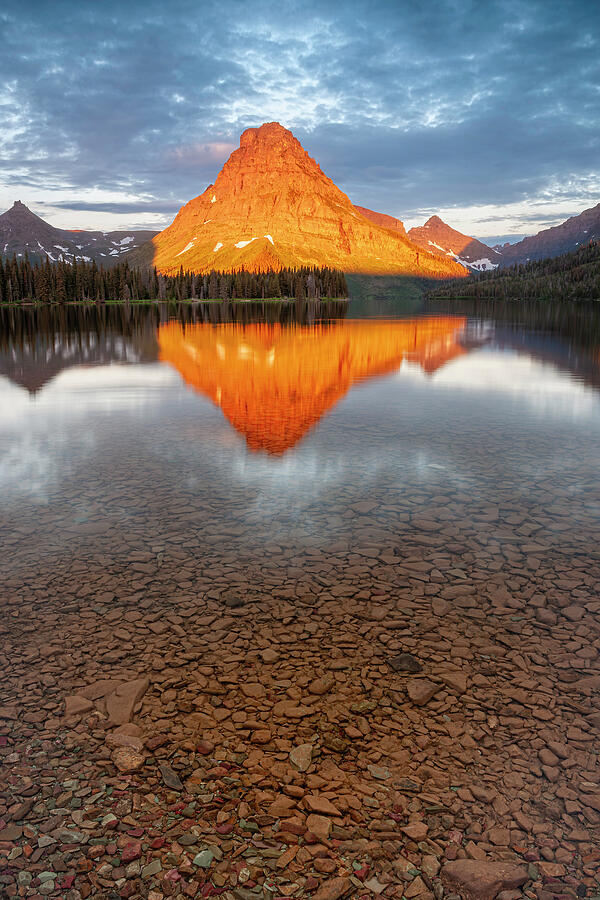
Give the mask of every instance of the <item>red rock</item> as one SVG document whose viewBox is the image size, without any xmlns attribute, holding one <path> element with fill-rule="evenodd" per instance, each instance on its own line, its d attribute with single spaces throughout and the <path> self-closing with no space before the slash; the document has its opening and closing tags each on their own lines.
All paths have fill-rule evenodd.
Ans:
<svg viewBox="0 0 600 900">
<path fill-rule="evenodd" d="M 308 816 L 306 823 L 309 832 L 305 834 L 305 841 L 309 843 L 315 842 L 309 840 L 309 833 L 321 840 L 327 841 L 331 832 L 332 824 L 330 819 L 324 816 L 312 814 Z"/>
<path fill-rule="evenodd" d="M 142 846 L 140 841 L 132 841 L 123 848 L 121 855 L 121 863 L 126 864 L 142 857 Z"/>
<path fill-rule="evenodd" d="M 107 697 L 106 702 L 107 711 L 111 724 L 120 725 L 130 722 L 136 705 L 146 692 L 149 686 L 149 678 L 143 678 L 122 684 L 111 694 Z"/>
<path fill-rule="evenodd" d="M 328 880 L 319 887 L 313 896 L 313 900 L 337 900 L 342 897 L 353 887 L 352 883 L 348 877 L 336 877 Z"/>
<path fill-rule="evenodd" d="M 214 751 L 215 747 L 214 743 L 208 740 L 204 739 L 197 742 L 196 746 L 197 752 L 203 755 L 208 756 Z"/>
<path fill-rule="evenodd" d="M 73 695 L 65 698 L 65 717 L 68 718 L 81 716 L 93 710 L 95 705 L 89 700 L 78 695 Z"/>
<path fill-rule="evenodd" d="M 115 692 L 123 682 L 115 679 L 104 679 L 93 683 L 77 691 L 78 695 L 93 701 L 101 699 Z"/>
<path fill-rule="evenodd" d="M 340 812 L 325 796 L 307 794 L 304 798 L 304 804 L 309 811 L 322 815 L 340 816 Z"/>
<path fill-rule="evenodd" d="M 259 699 L 266 696 L 266 692 L 264 686 L 259 683 L 242 683 L 241 690 L 246 697 L 254 699 Z"/>
<path fill-rule="evenodd" d="M 329 691 L 330 691 L 334 683 L 334 678 L 330 674 L 322 678 L 316 679 L 308 686 L 309 693 L 316 695 L 323 695 Z"/>
<path fill-rule="evenodd" d="M 407 687 L 408 696 L 415 705 L 420 706 L 425 705 L 440 689 L 439 685 L 435 684 L 427 679 L 415 678 L 410 680 Z"/>
<path fill-rule="evenodd" d="M 413 841 L 418 842 L 424 840 L 428 832 L 428 827 L 426 823 L 422 822 L 414 822 L 400 828 L 400 830 Z"/>
<path fill-rule="evenodd" d="M 443 881 L 452 888 L 458 889 L 473 900 L 493 900 L 503 890 L 518 888 L 529 880 L 528 870 L 513 863 L 460 859 L 445 863 L 441 875 Z"/>
<path fill-rule="evenodd" d="M 296 704 L 294 701 L 283 700 L 274 705 L 273 713 L 276 717 L 298 719 L 311 715 L 315 712 L 314 708 Z"/>
<path fill-rule="evenodd" d="M 453 672 L 449 673 L 442 673 L 440 677 L 444 684 L 457 692 L 457 693 L 462 694 L 466 692 L 467 688 L 467 678 L 465 674 L 461 672 Z"/>
<path fill-rule="evenodd" d="M 133 773 L 139 770 L 145 764 L 145 756 L 142 752 L 126 747 L 119 747 L 112 752 L 112 760 L 119 771 L 124 774 Z"/>
</svg>

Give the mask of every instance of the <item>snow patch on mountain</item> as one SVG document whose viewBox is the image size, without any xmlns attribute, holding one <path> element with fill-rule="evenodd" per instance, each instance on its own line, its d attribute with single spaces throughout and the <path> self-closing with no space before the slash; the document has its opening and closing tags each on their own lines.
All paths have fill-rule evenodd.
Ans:
<svg viewBox="0 0 600 900">
<path fill-rule="evenodd" d="M 240 249 L 248 245 L 254 241 L 261 239 L 258 237 L 253 237 L 252 239 L 239 241 L 235 245 L 236 248 Z M 274 245 L 273 237 L 269 234 L 266 234 L 262 236 L 267 239 Z"/>
</svg>

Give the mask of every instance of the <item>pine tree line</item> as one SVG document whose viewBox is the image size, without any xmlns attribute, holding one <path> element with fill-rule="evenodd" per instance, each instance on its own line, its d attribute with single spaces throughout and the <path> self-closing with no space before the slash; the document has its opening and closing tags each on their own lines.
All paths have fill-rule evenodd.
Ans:
<svg viewBox="0 0 600 900">
<path fill-rule="evenodd" d="M 251 272 L 242 269 L 232 274 L 214 270 L 206 274 L 196 274 L 182 269 L 175 275 L 163 275 L 155 269 L 130 268 L 126 260 L 109 269 L 84 261 L 31 263 L 27 256 L 21 259 L 13 258 L 3 262 L 0 257 L 0 302 L 16 303 L 24 301 L 33 301 L 45 303 L 64 303 L 78 301 L 134 301 L 155 299 L 173 301 L 218 299 L 223 300 L 276 298 L 319 299 L 347 297 L 348 291 L 344 274 L 336 269 L 303 267 L 296 269 L 287 268 L 279 271 Z"/>
<path fill-rule="evenodd" d="M 460 298 L 495 300 L 583 300 L 600 299 L 600 243 L 593 241 L 572 252 L 555 257 L 497 269 L 492 272 L 474 274 L 458 282 L 454 280 L 438 287 L 428 294 L 429 299 Z"/>
</svg>

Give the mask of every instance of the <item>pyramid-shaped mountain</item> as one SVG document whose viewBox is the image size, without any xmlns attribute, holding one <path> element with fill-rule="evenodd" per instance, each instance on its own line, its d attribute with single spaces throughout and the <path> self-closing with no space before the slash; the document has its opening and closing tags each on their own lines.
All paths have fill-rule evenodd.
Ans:
<svg viewBox="0 0 600 900">
<path fill-rule="evenodd" d="M 230 271 L 244 267 L 251 270 L 306 266 L 330 266 L 349 272 L 447 277 L 466 275 L 466 270 L 452 259 L 437 257 L 415 245 L 406 237 L 397 220 L 368 211 L 369 218 L 326 176 L 289 130 L 276 123 L 267 123 L 258 128 L 249 128 L 241 136 L 239 148 L 232 153 L 213 184 L 182 208 L 171 225 L 152 240 L 149 254 L 142 261 L 142 254 L 132 254 L 131 263 L 149 261 L 165 274 L 182 268 L 202 273 L 214 269 Z"/>
<path fill-rule="evenodd" d="M 497 268 L 500 262 L 500 256 L 498 251 L 491 248 L 475 238 L 465 235 L 448 225 L 439 216 L 433 215 L 423 226 L 411 228 L 408 233 L 409 239 L 419 246 L 439 256 L 452 258 L 470 269 L 480 271 L 491 270 Z"/>
</svg>

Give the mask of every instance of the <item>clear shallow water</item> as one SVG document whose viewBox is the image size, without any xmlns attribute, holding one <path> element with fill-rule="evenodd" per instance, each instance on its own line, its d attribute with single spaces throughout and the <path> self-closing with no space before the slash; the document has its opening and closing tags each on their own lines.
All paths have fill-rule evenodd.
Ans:
<svg viewBox="0 0 600 900">
<path fill-rule="evenodd" d="M 5 763 L 5 807 L 13 810 L 20 784 L 42 783 L 30 819 L 35 829 L 82 821 L 91 846 L 106 842 L 105 813 L 133 813 L 121 822 L 157 829 L 157 803 L 167 835 L 162 873 L 134 890 L 169 884 L 174 858 L 188 878 L 189 860 L 171 840 L 189 827 L 189 814 L 167 789 L 157 763 L 168 761 L 193 796 L 200 793 L 201 837 L 224 848 L 221 884 L 238 885 L 238 845 L 250 839 L 238 826 L 224 840 L 216 828 L 223 807 L 205 794 L 205 779 L 230 798 L 233 821 L 254 817 L 262 830 L 243 858 L 259 860 L 258 882 L 275 874 L 281 896 L 302 895 L 312 856 L 281 873 L 272 853 L 286 852 L 264 799 L 284 796 L 290 783 L 310 783 L 290 766 L 292 748 L 312 742 L 316 780 L 347 814 L 328 851 L 338 872 L 348 872 L 348 838 L 360 836 L 357 865 L 364 865 L 363 835 L 370 834 L 373 872 L 395 888 L 407 878 L 394 867 L 404 857 L 424 872 L 465 853 L 533 865 L 530 894 L 594 896 L 598 893 L 600 604 L 598 448 L 598 313 L 580 308 L 454 308 L 406 317 L 350 308 L 345 319 L 323 320 L 323 309 L 277 310 L 155 307 L 0 310 L 0 547 L 0 643 L 6 659 L 0 701 L 0 764 Z M 138 759 L 135 776 L 116 774 L 118 750 L 108 754 L 109 702 L 95 691 L 107 677 L 149 686 L 133 715 L 151 753 Z M 76 872 L 76 888 L 89 877 L 59 830 L 37 869 Z M 91 873 L 92 893 L 120 884 L 124 868 L 105 865 L 106 855 Z M 84 687 L 99 699 L 77 724 L 65 715 Z M 11 852 L 0 877 L 8 885 L 30 861 Z M 74 783 L 81 787 L 77 810 L 55 808 Z M 413 654 L 421 675 L 407 675 L 398 655 Z M 405 819 L 418 827 L 406 840 Z M 298 719 L 296 703 L 311 706 Z"/>
<path fill-rule="evenodd" d="M 368 588 L 400 579 L 396 562 L 440 552 L 437 568 L 450 580 L 464 578 L 465 553 L 482 573 L 536 583 L 542 567 L 580 557 L 596 560 L 599 533 L 598 440 L 600 436 L 599 351 L 594 342 L 594 320 L 542 321 L 522 310 L 447 311 L 419 316 L 358 319 L 352 307 L 345 318 L 325 321 L 305 310 L 297 322 L 243 312 L 244 321 L 209 323 L 201 308 L 115 308 L 32 312 L 4 309 L 0 350 L 0 488 L 3 504 L 0 538 L 11 549 L 3 572 L 14 584 L 52 568 L 63 573 L 79 563 L 115 566 L 121 589 L 140 584 L 126 564 L 132 551 L 147 554 L 146 588 L 158 596 L 186 563 L 185 588 L 198 577 L 209 582 L 211 569 L 226 560 L 231 581 L 250 581 L 256 591 L 267 578 L 290 579 L 296 587 L 326 590 L 346 577 L 349 560 L 358 564 L 350 579 Z M 302 574 L 303 563 L 320 553 L 325 566 L 319 578 Z"/>
</svg>

